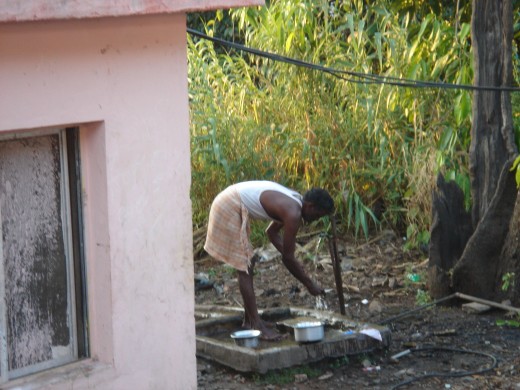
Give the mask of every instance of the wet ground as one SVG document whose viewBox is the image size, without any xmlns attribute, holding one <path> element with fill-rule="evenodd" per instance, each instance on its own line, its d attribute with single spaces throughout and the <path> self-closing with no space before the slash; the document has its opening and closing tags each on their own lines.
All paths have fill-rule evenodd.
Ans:
<svg viewBox="0 0 520 390">
<path fill-rule="evenodd" d="M 367 389 L 520 389 L 520 329 L 514 325 L 516 318 L 500 308 L 477 314 L 462 308 L 468 301 L 451 299 L 440 304 L 433 304 L 428 299 L 426 283 L 427 254 L 403 251 L 401 239 L 391 232 L 384 232 L 369 242 L 339 241 L 338 246 L 341 263 L 346 315 L 356 321 L 384 324 L 390 328 L 392 340 L 389 348 L 374 353 L 328 359 L 306 365 L 271 371 L 265 374 L 241 373 L 203 358 L 198 358 L 198 388 L 211 390 L 254 389 L 276 390 L 281 389 L 334 389 L 338 388 Z M 298 256 L 307 269 L 328 292 L 322 302 L 318 302 L 286 270 L 276 252 L 265 248 L 258 252 L 261 257 L 255 269 L 255 286 L 259 307 L 263 309 L 292 306 L 314 309 L 318 303 L 333 312 L 340 313 L 331 261 L 326 247 L 317 236 L 309 235 L 301 238 Z M 207 257 L 195 259 L 195 271 L 201 282 L 197 283 L 196 304 L 210 304 L 236 307 L 242 306 L 235 271 Z"/>
</svg>

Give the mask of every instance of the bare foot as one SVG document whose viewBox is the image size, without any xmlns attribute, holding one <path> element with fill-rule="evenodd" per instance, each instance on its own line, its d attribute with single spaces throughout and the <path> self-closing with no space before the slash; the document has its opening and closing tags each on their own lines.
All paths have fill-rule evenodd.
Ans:
<svg viewBox="0 0 520 390">
<path fill-rule="evenodd" d="M 243 329 L 256 329 L 261 331 L 260 340 L 273 341 L 279 341 L 286 338 L 288 336 L 285 334 L 281 334 L 274 330 L 277 324 L 267 322 L 262 320 L 257 324 L 249 324 L 243 323 Z"/>
<path fill-rule="evenodd" d="M 273 329 L 275 329 L 277 326 L 275 322 L 265 321 L 263 321 L 263 324 L 267 327 Z"/>
<path fill-rule="evenodd" d="M 261 331 L 260 339 L 262 340 L 269 341 L 279 341 L 285 339 L 287 335 L 285 334 L 281 334 L 267 327 L 264 327 Z"/>
</svg>

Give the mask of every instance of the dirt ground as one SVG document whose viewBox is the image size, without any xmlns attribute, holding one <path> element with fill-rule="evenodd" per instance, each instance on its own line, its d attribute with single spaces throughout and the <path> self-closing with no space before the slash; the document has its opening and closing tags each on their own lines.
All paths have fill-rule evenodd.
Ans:
<svg viewBox="0 0 520 390">
<path fill-rule="evenodd" d="M 256 389 L 274 390 L 325 389 L 499 389 L 520 389 L 520 328 L 500 323 L 518 318 L 505 310 L 494 309 L 478 314 L 462 306 L 471 302 L 467 300 L 450 299 L 440 303 L 428 301 L 426 281 L 427 253 L 403 251 L 403 241 L 392 232 L 386 231 L 366 243 L 338 240 L 338 250 L 341 263 L 346 312 L 346 316 L 355 321 L 386 325 L 391 330 L 391 347 L 371 353 L 324 360 L 316 363 L 262 374 L 252 373 L 240 373 L 206 359 L 197 357 L 198 388 L 211 390 Z M 260 257 L 255 270 L 255 287 L 259 308 L 292 307 L 316 308 L 316 301 L 285 268 L 275 250 L 268 247 L 257 249 Z M 213 304 L 240 307 L 242 303 L 234 270 L 203 255 L 195 260 L 196 286 L 196 304 Z M 301 237 L 298 256 L 308 271 L 327 291 L 325 299 L 329 311 L 340 313 L 331 259 L 326 239 L 311 233 Z M 397 353 L 410 350 L 403 357 L 393 358 Z"/>
</svg>

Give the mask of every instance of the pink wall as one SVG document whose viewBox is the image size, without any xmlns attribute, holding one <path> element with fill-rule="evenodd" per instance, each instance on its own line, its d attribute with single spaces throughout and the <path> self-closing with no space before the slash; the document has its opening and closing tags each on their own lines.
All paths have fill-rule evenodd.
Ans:
<svg viewBox="0 0 520 390">
<path fill-rule="evenodd" d="M 0 133 L 79 125 L 83 178 L 90 337 L 92 359 L 19 380 L 2 388 L 103 389 L 196 389 L 196 376 L 192 247 L 188 110 L 185 18 L 183 14 L 44 22 L 0 24 Z M 23 1 L 14 1 L 12 7 L 22 6 Z"/>
<path fill-rule="evenodd" d="M 84 18 L 110 16 L 120 16 L 186 12 L 190 11 L 240 7 L 241 6 L 263 5 L 265 0 L 113 0 L 109 1 L 105 0 L 53 0 L 12 0 L 6 1 L 0 0 L 0 21 L 15 21 L 61 19 Z"/>
</svg>

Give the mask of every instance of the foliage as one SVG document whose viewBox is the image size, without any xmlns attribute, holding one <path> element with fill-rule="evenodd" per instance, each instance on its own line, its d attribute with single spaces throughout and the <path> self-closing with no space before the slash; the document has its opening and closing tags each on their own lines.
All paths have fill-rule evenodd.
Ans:
<svg viewBox="0 0 520 390">
<path fill-rule="evenodd" d="M 464 22 L 469 23 L 471 16 L 471 8 L 470 6 L 471 0 L 459 0 L 454 2 L 453 0 L 391 0 L 388 5 L 392 11 L 402 15 L 408 13 L 413 14 L 416 18 L 421 18 L 429 14 L 434 14 L 445 19 L 452 19 L 458 17 Z"/>
<path fill-rule="evenodd" d="M 496 323 L 499 326 L 507 326 L 515 328 L 520 328 L 520 321 L 516 320 L 505 320 L 499 319 L 501 320 L 497 320 Z"/>
<path fill-rule="evenodd" d="M 462 186 L 468 208 L 470 196 L 467 155 L 470 137 L 471 93 L 465 90 L 409 88 L 398 88 L 393 85 L 365 82 L 347 75 L 335 77 L 328 73 L 299 67 L 227 49 L 203 39 L 195 39 L 188 35 L 188 48 L 192 146 L 192 196 L 195 226 L 204 225 L 212 198 L 226 186 L 237 181 L 256 179 L 274 180 L 303 192 L 310 187 L 325 187 L 333 195 L 342 228 L 365 236 L 382 224 L 398 229 L 407 239 L 410 247 L 428 242 L 431 210 L 430 200 L 436 174 L 440 172 Z M 469 1 L 459 1 L 457 9 L 448 1 L 437 2 L 442 9 L 439 15 L 429 12 L 436 2 L 421 0 L 412 11 L 405 7 L 413 3 L 387 0 L 363 1 L 288 0 L 271 2 L 265 7 L 238 9 L 194 19 L 207 34 L 227 38 L 258 49 L 337 69 L 364 74 L 452 83 L 472 84 L 473 73 L 468 17 Z"/>
<path fill-rule="evenodd" d="M 334 369 L 336 369 L 349 365 L 350 361 L 349 357 L 347 356 L 342 356 L 342 357 L 330 359 L 333 361 L 330 363 L 330 367 Z"/>
<path fill-rule="evenodd" d="M 217 267 L 213 267 L 211 268 L 207 271 L 208 277 L 210 280 L 223 278 L 222 277 L 222 275 L 227 274 L 229 278 L 230 277 L 236 276 L 237 271 L 236 270 L 236 269 L 226 264 L 224 264 Z"/>
<path fill-rule="evenodd" d="M 518 156 L 513 163 L 512 167 L 511 167 L 510 171 L 515 171 L 516 169 L 515 177 L 516 179 L 517 185 L 520 189 L 520 156 Z"/>
<path fill-rule="evenodd" d="M 405 276 L 403 279 L 403 284 L 405 288 L 412 291 L 425 286 L 425 282 L 427 279 L 426 273 L 423 271 L 418 271 L 412 266 L 410 265 L 406 267 Z M 418 291 L 420 291 L 420 288 L 417 292 L 417 294 L 421 294 Z"/>
<path fill-rule="evenodd" d="M 427 291 L 420 289 L 418 289 L 416 293 L 416 305 L 419 306 L 423 306 L 432 303 L 432 299 L 430 295 L 429 295 Z"/>
<path fill-rule="evenodd" d="M 509 288 L 514 286 L 514 272 L 506 272 L 502 277 L 502 283 L 501 290 L 505 292 L 509 290 Z"/>
<path fill-rule="evenodd" d="M 280 370 L 276 370 L 270 371 L 265 374 L 254 374 L 253 377 L 256 383 L 260 385 L 283 385 L 293 383 L 296 375 L 305 375 L 309 378 L 315 378 L 322 374 L 321 370 L 311 367 L 307 365 L 295 367 Z"/>
</svg>

